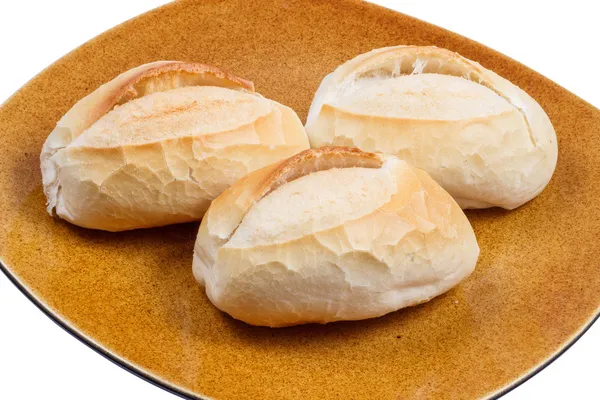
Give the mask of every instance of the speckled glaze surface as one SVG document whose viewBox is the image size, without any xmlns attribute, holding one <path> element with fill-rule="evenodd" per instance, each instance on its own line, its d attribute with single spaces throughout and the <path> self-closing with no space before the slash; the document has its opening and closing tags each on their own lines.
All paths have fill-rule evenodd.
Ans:
<svg viewBox="0 0 600 400">
<path fill-rule="evenodd" d="M 456 399 L 491 396 L 527 374 L 564 347 L 596 316 L 600 303 L 600 262 L 596 253 L 600 236 L 600 171 L 600 111 L 535 72 L 479 44 L 417 20 L 370 4 L 347 1 L 184 1 L 171 4 L 116 27 L 59 60 L 27 84 L 0 108 L 0 124 L 4 153 L 0 161 L 0 257 L 8 273 L 55 317 L 115 358 L 168 387 L 191 396 L 225 399 Z M 77 100 L 122 71 L 152 60 L 171 59 L 202 62 L 229 69 L 232 73 L 253 80 L 259 93 L 295 108 L 303 121 L 320 79 L 345 60 L 374 48 L 398 44 L 438 45 L 478 61 L 525 89 L 545 108 L 555 127 L 559 142 L 559 162 L 551 184 L 539 197 L 513 212 L 492 209 L 467 213 L 478 237 L 481 254 L 475 273 L 457 288 L 428 303 L 372 320 L 274 329 L 252 327 L 227 317 L 211 305 L 190 272 L 197 223 L 119 233 L 110 233 L 81 229 L 46 215 L 38 159 L 43 142 L 58 120 Z"/>
</svg>

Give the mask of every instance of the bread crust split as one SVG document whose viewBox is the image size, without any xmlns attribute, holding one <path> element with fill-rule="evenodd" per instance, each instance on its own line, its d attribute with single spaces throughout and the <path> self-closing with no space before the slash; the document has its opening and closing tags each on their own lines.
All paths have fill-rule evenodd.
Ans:
<svg viewBox="0 0 600 400">
<path fill-rule="evenodd" d="M 462 208 L 483 208 L 497 206 L 512 210 L 537 196 L 549 182 L 557 162 L 557 139 L 550 120 L 539 104 L 520 88 L 477 63 L 448 50 L 435 47 L 395 46 L 373 50 L 346 62 L 324 78 L 313 100 L 305 126 L 312 146 L 339 145 L 357 147 L 363 150 L 393 154 L 426 171 L 452 195 Z"/>
<path fill-rule="evenodd" d="M 474 233 L 466 217 L 456 202 L 424 172 L 390 155 L 370 153 L 343 147 L 325 147 L 305 151 L 293 157 L 253 172 L 238 181 L 214 200 L 201 223 L 194 250 L 193 272 L 197 280 L 205 286 L 207 296 L 215 306 L 234 317 L 250 324 L 275 327 L 309 323 L 325 323 L 342 320 L 357 320 L 375 317 L 409 306 L 425 302 L 455 286 L 473 271 L 479 252 Z"/>
<path fill-rule="evenodd" d="M 253 170 L 288 157 L 309 147 L 302 124 L 292 109 L 256 94 L 252 82 L 204 64 L 173 61 L 157 61 L 126 71 L 79 101 L 61 119 L 44 144 L 40 158 L 48 212 L 82 227 L 114 231 L 151 227 L 200 219 L 214 198 L 238 179 Z"/>
</svg>

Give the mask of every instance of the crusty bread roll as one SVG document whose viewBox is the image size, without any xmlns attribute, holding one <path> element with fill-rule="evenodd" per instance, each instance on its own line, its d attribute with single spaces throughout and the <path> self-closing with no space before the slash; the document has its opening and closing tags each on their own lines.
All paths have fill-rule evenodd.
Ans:
<svg viewBox="0 0 600 400">
<path fill-rule="evenodd" d="M 315 96 L 309 112 L 306 127 L 311 146 L 335 145 L 357 147 L 363 150 L 393 154 L 426 171 L 453 196 L 462 208 L 484 208 L 493 206 L 514 209 L 538 195 L 551 179 L 557 160 L 557 139 L 550 120 L 537 102 L 521 89 L 479 64 L 450 51 L 435 47 L 397 46 L 373 50 L 346 62 L 324 78 Z"/>
<path fill-rule="evenodd" d="M 160 61 L 141 66 L 123 73 L 79 101 L 59 122 L 44 144 L 41 156 L 43 183 L 49 211 L 79 226 L 112 231 L 158 226 L 200 219 L 213 199 L 238 179 L 251 171 L 289 157 L 309 147 L 302 123 L 293 110 L 255 93 L 251 82 L 227 74 L 216 68 L 200 64 L 168 61 Z"/>
<path fill-rule="evenodd" d="M 426 301 L 452 288 L 473 271 L 479 252 L 475 236 L 467 218 L 451 196 L 424 172 L 391 155 L 380 155 L 342 147 L 326 147 L 305 151 L 287 160 L 250 173 L 214 200 L 201 223 L 194 251 L 193 270 L 195 278 L 205 286 L 207 295 L 214 305 L 234 317 L 250 324 L 276 327 L 307 323 L 324 323 L 341 320 L 356 320 L 374 317 Z"/>
</svg>

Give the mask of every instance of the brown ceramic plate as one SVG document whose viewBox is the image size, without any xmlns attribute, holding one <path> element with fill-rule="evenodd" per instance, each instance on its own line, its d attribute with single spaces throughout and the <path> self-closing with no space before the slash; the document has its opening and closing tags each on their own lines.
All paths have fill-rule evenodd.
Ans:
<svg viewBox="0 0 600 400">
<path fill-rule="evenodd" d="M 179 395 L 225 399 L 471 398 L 494 397 L 510 389 L 546 365 L 589 327 L 600 309 L 600 264 L 596 250 L 600 235 L 600 141 L 600 111 L 530 69 L 482 45 L 424 22 L 370 4 L 348 1 L 234 0 L 226 1 L 177 2 L 134 19 L 89 42 L 49 67 L 14 95 L 0 108 L 0 130 L 5 150 L 0 161 L 0 253 L 3 271 L 48 315 L 80 339 L 125 368 Z M 235 74 L 252 79 L 261 93 L 294 108 L 304 120 L 313 95 L 322 77 L 343 61 L 373 48 L 397 44 L 435 45 L 452 49 L 498 72 L 526 90 L 546 109 L 558 133 L 560 159 L 552 182 L 539 197 L 515 211 L 487 210 L 468 213 L 482 249 L 475 273 L 459 287 L 426 304 L 367 321 L 275 329 L 251 327 L 227 317 L 211 305 L 191 274 L 192 251 L 198 223 L 113 234 L 79 228 L 46 215 L 38 166 L 41 145 L 61 115 L 87 93 L 126 69 L 161 58 L 204 62 L 228 68 Z"/>
</svg>

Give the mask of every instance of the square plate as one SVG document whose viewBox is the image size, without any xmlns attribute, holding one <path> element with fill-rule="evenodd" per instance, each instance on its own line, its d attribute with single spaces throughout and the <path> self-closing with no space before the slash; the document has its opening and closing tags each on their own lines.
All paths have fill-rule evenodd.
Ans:
<svg viewBox="0 0 600 400">
<path fill-rule="evenodd" d="M 407 16 L 366 3 L 349 1 L 232 0 L 228 1 L 178 1 L 136 18 L 107 32 L 62 58 L 23 87 L 0 108 L 0 129 L 5 150 L 0 163 L 0 253 L 3 271 L 49 316 L 92 347 L 127 369 L 169 390 L 185 396 L 236 399 L 316 398 L 447 399 L 496 396 L 520 383 L 571 344 L 597 318 L 600 302 L 600 262 L 596 251 L 600 237 L 600 141 L 600 111 L 534 71 L 476 42 Z M 196 61 L 219 66 L 254 81 L 259 93 L 294 108 L 303 120 L 321 78 L 347 59 L 374 48 L 400 44 L 433 45 L 448 48 L 479 62 L 525 89 L 545 108 L 555 127 L 559 142 L 559 160 L 553 180 L 539 197 L 512 212 L 495 209 L 468 212 L 482 251 L 475 273 L 455 289 L 427 303 L 371 320 L 275 329 L 253 327 L 234 320 L 213 308 L 191 274 L 192 251 L 198 224 L 186 224 L 157 229 L 112 233 L 81 229 L 47 215 L 39 170 L 39 155 L 43 142 L 58 120 L 77 100 L 123 71 L 143 63 L 161 59 Z"/>
</svg>

